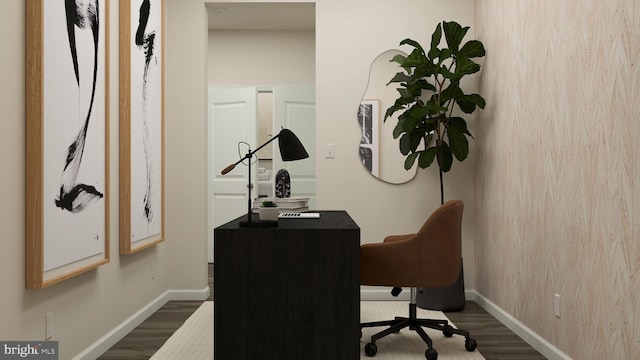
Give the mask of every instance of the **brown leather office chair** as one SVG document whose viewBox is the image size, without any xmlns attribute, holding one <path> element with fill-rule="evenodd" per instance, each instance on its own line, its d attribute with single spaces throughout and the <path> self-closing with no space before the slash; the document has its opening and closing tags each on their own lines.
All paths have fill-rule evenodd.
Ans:
<svg viewBox="0 0 640 360">
<path fill-rule="evenodd" d="M 461 200 L 451 200 L 439 207 L 427 220 L 416 234 L 387 236 L 382 243 L 365 244 L 361 246 L 361 285 L 392 286 L 397 293 L 400 287 L 411 287 L 411 300 L 409 306 L 409 318 L 397 317 L 393 320 L 363 323 L 360 328 L 369 327 L 388 326 L 388 328 L 372 336 L 371 341 L 365 347 L 365 353 L 373 357 L 377 352 L 376 340 L 392 333 L 396 333 L 406 327 L 418 333 L 428 346 L 424 356 L 429 360 L 437 360 L 437 351 L 433 348 L 432 341 L 422 327 L 426 327 L 442 331 L 447 338 L 455 334 L 465 336 L 465 350 L 474 351 L 477 346 L 475 339 L 471 338 L 468 332 L 454 328 L 445 320 L 418 319 L 416 315 L 416 287 L 427 288 L 448 286 L 455 283 L 458 278 L 462 264 L 461 247 L 461 224 L 464 205 Z"/>
</svg>

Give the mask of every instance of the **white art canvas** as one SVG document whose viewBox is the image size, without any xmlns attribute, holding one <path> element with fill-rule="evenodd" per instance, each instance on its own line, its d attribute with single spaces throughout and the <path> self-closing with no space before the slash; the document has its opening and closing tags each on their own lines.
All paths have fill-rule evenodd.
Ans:
<svg viewBox="0 0 640 360">
<path fill-rule="evenodd" d="M 130 94 L 131 98 L 130 117 L 130 207 L 131 225 L 130 236 L 132 244 L 160 237 L 162 232 L 162 132 L 163 128 L 162 75 L 162 36 L 162 0 L 132 0 L 130 4 L 131 25 L 130 38 Z"/>
<path fill-rule="evenodd" d="M 106 13 L 104 1 L 80 1 L 48 0 L 42 1 L 43 21 L 43 80 L 42 85 L 43 107 L 42 172 L 43 243 L 44 281 L 65 274 L 73 269 L 107 257 L 106 240 L 106 138 L 105 41 Z"/>
</svg>

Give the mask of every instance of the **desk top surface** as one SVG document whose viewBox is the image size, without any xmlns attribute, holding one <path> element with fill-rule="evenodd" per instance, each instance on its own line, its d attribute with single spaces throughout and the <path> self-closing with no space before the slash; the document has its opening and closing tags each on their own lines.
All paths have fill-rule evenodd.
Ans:
<svg viewBox="0 0 640 360">
<path fill-rule="evenodd" d="M 310 211 L 320 213 L 320 218 L 282 218 L 278 220 L 278 226 L 273 228 L 257 228 L 260 229 L 350 229 L 359 230 L 358 226 L 349 215 L 346 211 L 341 210 L 339 211 Z M 216 228 L 217 229 L 226 230 L 231 229 L 250 230 L 253 228 L 240 228 L 239 222 L 246 220 L 246 215 L 244 215 Z M 253 214 L 252 221 L 258 221 L 258 214 Z"/>
</svg>

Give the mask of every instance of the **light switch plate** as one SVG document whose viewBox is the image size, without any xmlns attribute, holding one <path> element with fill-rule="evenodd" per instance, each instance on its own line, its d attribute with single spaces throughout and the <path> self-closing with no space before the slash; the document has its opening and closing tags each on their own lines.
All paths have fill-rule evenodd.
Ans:
<svg viewBox="0 0 640 360">
<path fill-rule="evenodd" d="M 325 146 L 325 156 L 327 159 L 331 159 L 335 158 L 335 145 L 331 143 L 327 143 Z"/>
</svg>

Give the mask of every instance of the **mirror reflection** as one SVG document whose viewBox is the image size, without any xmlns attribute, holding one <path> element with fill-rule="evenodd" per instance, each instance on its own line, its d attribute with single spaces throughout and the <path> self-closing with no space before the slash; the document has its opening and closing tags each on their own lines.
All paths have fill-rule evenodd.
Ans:
<svg viewBox="0 0 640 360">
<path fill-rule="evenodd" d="M 389 61 L 396 55 L 408 56 L 404 52 L 395 49 L 386 51 L 373 60 L 370 70 L 368 84 L 357 112 L 358 122 L 362 132 L 359 150 L 360 157 L 363 165 L 370 174 L 383 181 L 394 184 L 400 184 L 408 182 L 417 174 L 417 164 L 408 171 L 404 169 L 405 157 L 400 153 L 398 140 L 393 138 L 393 130 L 397 122 L 398 112 L 384 122 L 384 116 L 386 109 L 393 105 L 398 95 L 395 85 L 386 85 L 400 69 L 397 63 Z"/>
</svg>

